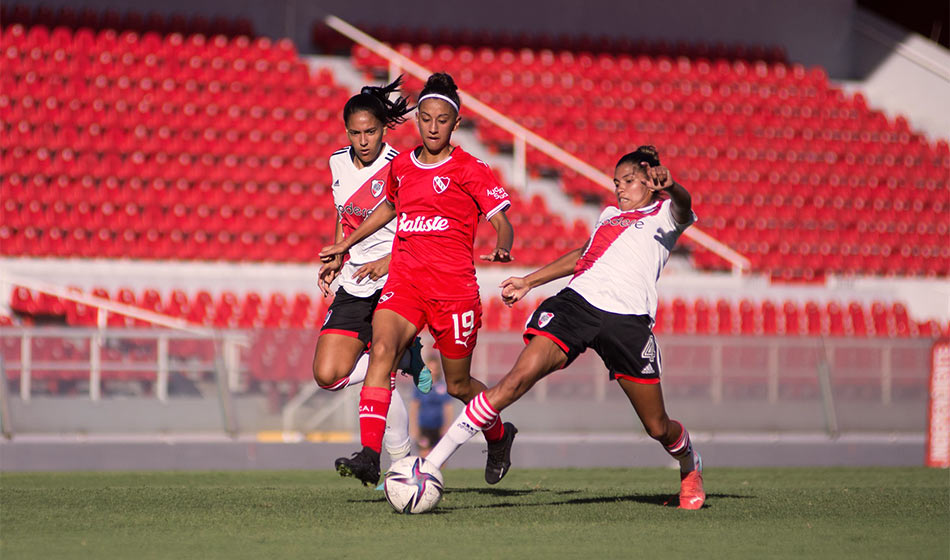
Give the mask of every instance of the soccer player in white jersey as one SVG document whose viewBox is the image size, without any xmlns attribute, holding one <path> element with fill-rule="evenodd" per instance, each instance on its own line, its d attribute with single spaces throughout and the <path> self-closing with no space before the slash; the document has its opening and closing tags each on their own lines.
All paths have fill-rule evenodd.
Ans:
<svg viewBox="0 0 950 560">
<path fill-rule="evenodd" d="M 353 246 L 345 263 L 340 256 L 325 262 L 320 269 L 318 283 L 325 297 L 329 296 L 331 283 L 338 278 L 339 285 L 320 332 L 313 361 L 313 376 L 322 389 L 333 391 L 364 382 L 369 358 L 365 351 L 372 337 L 372 317 L 388 274 L 396 222 L 392 220 L 377 232 Z M 384 142 L 385 131 L 403 122 L 409 109 L 407 99 L 402 97 L 390 102 L 389 97 L 401 85 L 401 77 L 385 87 L 365 87 L 344 105 L 343 117 L 349 145 L 330 156 L 329 163 L 333 178 L 332 191 L 337 214 L 335 240 L 339 241 L 352 233 L 383 202 L 390 164 L 398 152 Z M 396 392 L 387 420 L 384 442 L 393 462 L 405 456 L 410 452 L 408 413 L 402 400 Z M 431 378 L 420 354 L 418 338 L 398 368 L 412 375 L 421 391 L 426 392 L 431 385 Z M 394 386 L 395 370 L 388 379 Z"/>
<path fill-rule="evenodd" d="M 658 441 L 681 465 L 680 509 L 699 509 L 705 501 L 701 460 L 682 424 L 667 417 L 660 385 L 661 357 L 652 331 L 657 305 L 656 282 L 680 234 L 696 220 L 688 191 L 673 180 L 670 171 L 661 165 L 655 147 L 643 146 L 620 159 L 615 169 L 614 182 L 618 206 L 604 209 L 588 243 L 526 276 L 509 278 L 501 284 L 503 300 L 510 306 L 524 297 L 533 288 L 573 273 L 573 277 L 565 289 L 543 302 L 533 314 L 523 335 L 527 345 L 511 370 L 497 385 L 474 397 L 426 459 L 439 466 L 461 445 L 548 374 L 565 367 L 589 347 L 596 351 L 629 399 L 649 435 Z"/>
<path fill-rule="evenodd" d="M 320 251 L 323 259 L 338 256 L 398 215 L 399 219 L 389 276 L 374 317 L 370 361 L 359 404 L 362 449 L 348 458 L 336 459 L 338 473 L 375 484 L 379 477 L 380 440 L 392 392 L 385 376 L 399 354 L 427 324 L 440 353 L 448 394 L 467 403 L 486 386 L 471 376 L 471 360 L 481 322 L 481 306 L 474 264 L 474 243 L 477 224 L 482 215 L 497 230 L 496 248 L 480 258 L 486 261 L 509 262 L 513 239 L 513 229 L 504 212 L 510 205 L 509 197 L 487 165 L 451 143 L 452 132 L 460 125 L 460 101 L 456 86 L 450 75 L 439 72 L 429 77 L 419 97 L 416 120 L 423 143 L 412 151 L 402 153 L 393 160 L 386 188 L 386 201 L 349 237 Z M 483 428 L 488 447 L 485 478 L 490 485 L 499 482 L 510 466 L 510 450 L 517 428 L 497 419 Z"/>
</svg>

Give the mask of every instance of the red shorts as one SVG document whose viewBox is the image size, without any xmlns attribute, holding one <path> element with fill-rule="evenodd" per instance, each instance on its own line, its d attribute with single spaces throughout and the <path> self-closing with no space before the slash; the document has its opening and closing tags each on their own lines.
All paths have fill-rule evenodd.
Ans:
<svg viewBox="0 0 950 560">
<path fill-rule="evenodd" d="M 471 355 L 476 344 L 477 332 L 481 325 L 482 308 L 479 297 L 469 300 L 434 300 L 426 298 L 414 286 L 403 283 L 387 282 L 383 289 L 376 310 L 388 309 L 398 314 L 415 325 L 418 334 L 427 324 L 436 343 L 436 347 L 444 357 L 451 359 L 460 359 Z"/>
</svg>

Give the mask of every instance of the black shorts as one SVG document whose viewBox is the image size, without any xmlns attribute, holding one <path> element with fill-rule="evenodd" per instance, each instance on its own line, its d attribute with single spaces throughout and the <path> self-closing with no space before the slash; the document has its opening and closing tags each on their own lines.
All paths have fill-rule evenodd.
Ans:
<svg viewBox="0 0 950 560">
<path fill-rule="evenodd" d="M 368 346 L 372 339 L 372 317 L 382 291 L 378 290 L 368 297 L 359 297 L 351 295 L 342 288 L 338 288 L 335 298 L 328 310 L 320 334 L 339 334 L 356 338 Z"/>
<path fill-rule="evenodd" d="M 609 370 L 611 379 L 624 378 L 640 383 L 654 384 L 660 381 L 661 363 L 660 353 L 651 329 L 651 318 L 647 315 L 627 315 L 607 312 L 594 307 L 572 289 L 565 288 L 556 295 L 543 301 L 527 323 L 524 335 L 525 343 L 535 336 L 543 336 L 553 341 L 567 354 L 566 367 L 588 348 L 594 349 Z"/>
</svg>

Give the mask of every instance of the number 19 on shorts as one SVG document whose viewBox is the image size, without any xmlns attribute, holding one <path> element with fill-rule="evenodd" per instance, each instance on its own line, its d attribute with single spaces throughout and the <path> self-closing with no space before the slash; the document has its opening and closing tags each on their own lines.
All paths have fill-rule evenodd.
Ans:
<svg viewBox="0 0 950 560">
<path fill-rule="evenodd" d="M 468 338 L 474 330 L 475 326 L 475 316 L 474 311 L 470 310 L 460 314 L 456 313 L 452 315 L 454 331 L 454 337 L 457 343 L 467 346 Z"/>
</svg>

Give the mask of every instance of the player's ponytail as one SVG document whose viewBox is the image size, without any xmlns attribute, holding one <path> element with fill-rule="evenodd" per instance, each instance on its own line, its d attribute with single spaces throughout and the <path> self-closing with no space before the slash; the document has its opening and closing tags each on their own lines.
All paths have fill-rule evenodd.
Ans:
<svg viewBox="0 0 950 560">
<path fill-rule="evenodd" d="M 657 149 L 652 145 L 642 145 L 636 150 L 621 157 L 617 163 L 615 168 L 627 163 L 633 164 L 634 168 L 639 168 L 643 162 L 652 167 L 661 165 Z"/>
<path fill-rule="evenodd" d="M 456 110 L 456 114 L 460 112 L 461 102 L 458 93 L 458 88 L 453 79 L 448 73 L 440 72 L 430 75 L 418 98 L 420 102 L 427 97 L 434 97 L 439 98 L 449 103 Z"/>
<path fill-rule="evenodd" d="M 390 95 L 398 90 L 402 83 L 402 74 L 396 80 L 385 86 L 364 86 L 359 93 L 348 100 L 344 107 L 343 113 L 344 123 L 354 113 L 358 111 L 368 111 L 387 127 L 391 129 L 405 121 L 405 115 L 411 110 L 408 106 L 408 97 L 399 97 L 394 101 L 389 100 Z"/>
</svg>

